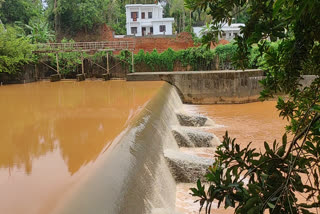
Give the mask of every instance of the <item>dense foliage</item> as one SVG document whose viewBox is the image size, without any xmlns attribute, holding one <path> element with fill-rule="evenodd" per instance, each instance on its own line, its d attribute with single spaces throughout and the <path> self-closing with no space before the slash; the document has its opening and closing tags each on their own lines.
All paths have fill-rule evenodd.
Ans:
<svg viewBox="0 0 320 214">
<path fill-rule="evenodd" d="M 215 54 L 214 51 L 206 49 L 202 47 L 196 48 L 190 48 L 183 50 L 175 51 L 170 48 L 162 53 L 159 53 L 155 50 L 151 52 L 146 52 L 146 53 L 142 50 L 136 55 L 134 56 L 135 64 L 143 63 L 148 66 L 151 71 L 173 71 L 175 63 L 179 62 L 184 67 L 190 66 L 192 70 L 207 70 L 211 68 L 215 62 L 214 58 Z"/>
<path fill-rule="evenodd" d="M 16 29 L 12 28 L 13 27 L 8 27 L 6 31 L 0 29 L 0 72 L 10 73 L 14 73 L 17 72 L 22 65 L 32 62 L 34 59 L 32 53 L 32 47 L 30 42 L 28 38 L 22 37 L 18 38 Z"/>
<path fill-rule="evenodd" d="M 23 33 L 24 34 L 20 36 L 25 36 L 30 39 L 32 43 L 45 43 L 54 41 L 55 39 L 54 31 L 50 28 L 49 24 L 43 18 L 41 19 L 33 19 L 29 21 L 29 24 L 24 24 L 21 22 L 16 22 L 16 27 L 20 29 Z"/>
<path fill-rule="evenodd" d="M 233 43 L 231 43 L 224 45 L 219 45 L 214 49 L 209 49 L 203 46 L 195 47 L 182 50 L 175 51 L 170 48 L 160 54 L 156 49 L 151 52 L 145 52 L 141 50 L 136 54 L 134 56 L 135 65 L 139 68 L 144 67 L 146 71 L 173 71 L 175 66 L 180 66 L 179 68 L 183 70 L 187 70 L 185 69 L 196 71 L 202 70 L 229 69 L 233 69 L 235 66 L 232 60 L 236 55 L 237 51 L 237 44 Z M 250 53 L 249 60 L 249 64 L 247 68 L 257 68 L 265 66 L 265 55 L 258 57 L 258 47 L 252 47 Z M 126 59 L 131 64 L 131 56 L 129 53 L 127 59 L 121 55 L 123 59 Z M 272 46 L 276 46 L 275 42 Z"/>
<path fill-rule="evenodd" d="M 31 18 L 36 17 L 41 13 L 42 9 L 42 4 L 41 0 L 4 0 L 6 1 L 0 0 L 0 17 L 2 21 L 4 24 L 9 23 L 13 23 L 17 21 L 20 21 L 26 24 L 28 23 Z"/>
<path fill-rule="evenodd" d="M 56 31 L 65 31 L 69 33 L 73 33 L 82 30 L 88 31 L 93 29 L 94 26 L 105 22 L 106 12 L 107 12 L 106 7 L 109 0 L 47 0 L 49 16 L 49 19 L 54 23 Z"/>
<path fill-rule="evenodd" d="M 319 44 L 320 34 L 320 17 L 318 12 L 320 8 L 320 2 L 315 0 L 306 1 L 284 0 L 249 1 L 227 0 L 185 0 L 190 8 L 206 10 L 213 19 L 213 38 L 219 34 L 219 24 L 232 21 L 235 14 L 234 7 L 246 9 L 248 20 L 242 30 L 243 36 L 236 39 L 237 50 L 233 58 L 234 64 L 240 68 L 247 68 L 250 62 L 259 62 L 266 72 L 267 76 L 262 82 L 265 88 L 261 94 L 263 99 L 274 96 L 275 93 L 282 92 L 289 96 L 285 99 L 279 98 L 277 107 L 280 112 L 280 116 L 286 118 L 289 123 L 286 130 L 294 137 L 289 141 L 285 134 L 281 143 L 265 144 L 265 151 L 257 152 L 249 145 L 244 148 L 237 144 L 226 135 L 222 144 L 216 153 L 216 162 L 207 175 L 209 186 L 206 190 L 199 180 L 197 187 L 192 189 L 193 195 L 199 197 L 201 207 L 206 205 L 206 213 L 210 213 L 212 202 L 216 200 L 220 206 L 223 201 L 226 207 L 236 207 L 235 213 L 263 213 L 267 210 L 271 213 L 311 213 L 316 211 L 320 204 L 320 190 L 319 185 L 320 167 L 319 163 L 320 151 L 320 81 L 318 75 L 309 87 L 305 87 L 299 84 L 302 74 L 319 74 L 320 48 Z M 296 195 L 301 195 L 304 200 L 298 199 Z M 250 58 L 254 54 L 256 59 Z M 277 41 L 276 44 L 268 41 Z"/>
<path fill-rule="evenodd" d="M 182 50 L 175 51 L 170 48 L 160 54 L 156 49 L 151 52 L 145 52 L 141 50 L 134 56 L 134 60 L 136 65 L 143 65 L 149 71 L 173 71 L 176 64 L 182 65 L 183 69 L 195 70 L 193 71 L 202 70 L 229 69 L 233 68 L 232 61 L 232 57 L 236 54 L 237 46 L 236 44 L 231 43 L 226 45 L 219 45 L 214 49 L 209 49 L 203 46 L 195 47 Z M 255 53 L 253 50 L 252 61 L 249 68 L 257 68 L 259 65 L 255 59 Z"/>
</svg>

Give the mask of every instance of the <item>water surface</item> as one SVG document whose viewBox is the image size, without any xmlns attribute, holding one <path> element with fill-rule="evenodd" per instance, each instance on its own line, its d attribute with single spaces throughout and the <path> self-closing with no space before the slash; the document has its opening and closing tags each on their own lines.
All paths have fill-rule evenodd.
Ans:
<svg viewBox="0 0 320 214">
<path fill-rule="evenodd" d="M 279 142 L 285 132 L 285 126 L 288 124 L 287 121 L 279 117 L 279 112 L 276 108 L 277 101 L 267 101 L 263 102 L 258 102 L 243 104 L 214 105 L 208 105 L 196 106 L 199 112 L 206 115 L 212 119 L 218 126 L 211 131 L 222 140 L 226 131 L 228 131 L 230 137 L 235 138 L 237 143 L 246 146 L 250 142 L 252 142 L 252 146 L 259 149 L 263 149 L 264 142 L 273 143 L 275 139 Z"/>
<path fill-rule="evenodd" d="M 259 102 L 243 104 L 202 105 L 185 105 L 186 108 L 195 113 L 200 113 L 209 117 L 215 124 L 212 128 L 206 130 L 213 133 L 222 141 L 226 131 L 228 131 L 230 138 L 236 138 L 236 143 L 240 143 L 242 146 L 246 146 L 250 142 L 252 142 L 252 147 L 258 150 L 264 150 L 264 141 L 266 141 L 270 144 L 277 140 L 279 143 L 285 131 L 286 120 L 279 118 L 279 113 L 276 108 L 276 101 L 267 101 L 263 102 Z M 198 198 L 190 196 L 190 188 L 194 188 L 197 184 L 177 184 L 176 201 L 176 206 L 178 211 L 185 214 L 194 214 L 199 213 L 199 203 L 192 203 Z M 180 148 L 181 151 L 187 153 L 209 158 L 214 158 L 215 152 L 215 148 Z M 211 213 L 220 214 L 230 214 L 234 213 L 234 209 L 229 208 L 225 211 L 223 204 L 219 210 L 217 207 L 217 203 L 214 203 L 212 207 Z M 203 210 L 201 213 L 205 213 Z"/>
<path fill-rule="evenodd" d="M 117 137 L 130 121 L 157 92 L 163 84 L 162 82 L 88 81 L 82 82 L 42 82 L 20 85 L 0 86 L 0 213 L 13 214 L 28 214 L 47 213 L 54 208 L 59 199 L 83 177 L 108 147 L 115 137 Z"/>
</svg>

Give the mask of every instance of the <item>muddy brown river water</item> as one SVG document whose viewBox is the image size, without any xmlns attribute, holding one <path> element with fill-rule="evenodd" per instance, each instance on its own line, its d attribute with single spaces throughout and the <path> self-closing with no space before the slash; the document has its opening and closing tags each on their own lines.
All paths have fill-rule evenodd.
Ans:
<svg viewBox="0 0 320 214">
<path fill-rule="evenodd" d="M 252 146 L 258 149 L 264 150 L 264 140 L 271 144 L 275 140 L 280 141 L 285 131 L 286 120 L 279 118 L 279 113 L 276 108 L 276 101 L 267 101 L 263 102 L 257 102 L 245 104 L 210 105 L 187 105 L 186 108 L 188 108 L 192 111 L 205 115 L 212 119 L 215 124 L 214 127 L 206 131 L 214 133 L 221 141 L 227 130 L 231 138 L 236 138 L 236 142 L 244 146 L 251 142 L 252 142 Z M 178 184 L 176 196 L 177 200 L 176 205 L 179 212 L 189 214 L 194 214 L 198 213 L 199 207 L 198 203 L 194 204 L 193 201 L 196 199 L 189 195 L 190 191 L 188 188 L 195 187 L 195 184 Z M 179 148 L 184 152 L 205 157 L 214 157 L 214 148 Z M 224 210 L 223 207 L 218 210 L 215 204 L 214 205 L 211 213 L 220 214 L 230 214 L 235 213 L 233 209 Z"/>
<path fill-rule="evenodd" d="M 159 91 L 166 84 L 162 82 L 88 81 L 83 82 L 66 81 L 57 83 L 42 82 L 20 85 L 0 86 L 0 213 L 11 214 L 35 214 L 50 213 L 67 193 L 80 183 L 92 170 L 108 148 L 123 131 L 133 119 Z M 220 140 L 227 129 L 230 136 L 237 138 L 237 141 L 244 145 L 251 141 L 256 148 L 263 149 L 263 141 L 273 142 L 274 139 L 281 139 L 286 121 L 279 119 L 275 106 L 276 102 L 270 101 L 236 105 L 184 105 L 190 112 L 201 113 L 211 118 L 215 125 L 205 130 L 214 133 Z M 193 203 L 194 199 L 189 194 L 189 188 L 195 184 L 177 184 L 176 204 L 178 213 L 198 213 L 199 205 Z M 206 157 L 214 157 L 214 148 L 180 148 L 180 151 Z M 232 210 L 221 210 L 216 209 L 211 213 L 232 213 Z M 174 100 L 179 100 L 178 94 Z M 153 109 L 148 109 L 151 114 Z M 172 110 L 176 106 L 172 104 Z"/>
<path fill-rule="evenodd" d="M 22 85 L 10 85 L 0 87 L 0 214 L 29 214 L 48 213 L 55 205 L 59 198 L 84 176 L 89 168 L 93 166 L 95 162 L 117 135 L 127 126 L 129 122 L 157 92 L 163 84 L 162 82 L 88 81 L 84 82 L 41 82 Z"/>
</svg>

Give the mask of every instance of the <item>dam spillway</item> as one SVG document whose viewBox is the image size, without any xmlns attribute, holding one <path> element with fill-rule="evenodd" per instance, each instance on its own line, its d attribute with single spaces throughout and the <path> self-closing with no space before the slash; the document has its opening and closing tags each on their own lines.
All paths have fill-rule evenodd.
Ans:
<svg viewBox="0 0 320 214">
<path fill-rule="evenodd" d="M 24 85 L 13 85 L 0 88 L 1 105 L 7 107 L 2 110 L 2 137 L 0 159 L 0 186 L 2 191 L 0 195 L 0 213 L 53 213 L 57 214 L 106 213 L 110 214 L 123 213 L 137 214 L 144 213 L 192 213 L 198 209 L 197 204 L 186 204 L 190 199 L 182 202 L 175 192 L 181 192 L 180 183 L 193 182 L 204 173 L 213 160 L 214 149 L 220 142 L 214 133 L 221 133 L 228 121 L 220 120 L 218 125 L 203 115 L 207 114 L 212 118 L 218 117 L 223 108 L 215 108 L 211 106 L 195 107 L 183 105 L 175 88 L 167 83 L 159 82 L 136 82 L 112 81 L 108 82 L 94 81 L 85 82 L 35 83 Z M 183 148 L 179 148 L 175 132 L 186 138 L 181 140 Z M 189 212 L 175 209 L 190 206 Z M 188 189 L 184 189 L 184 193 L 188 194 Z M 15 131 L 6 132 L 9 128 Z M 236 105 L 230 105 L 231 110 Z M 229 117 L 226 111 L 224 117 Z M 202 115 L 198 115 L 199 109 Z"/>
<path fill-rule="evenodd" d="M 96 163 L 111 143 L 128 125 L 130 120 L 138 114 L 152 97 L 156 94 L 163 84 L 162 82 L 150 83 L 128 83 L 124 81 L 112 81 L 108 82 L 98 81 L 77 82 L 71 81 L 66 81 L 57 83 L 41 82 L 19 85 L 9 85 L 0 87 L 0 101 L 1 105 L 0 120 L 0 213 L 10 214 L 23 213 L 28 214 L 47 213 L 55 207 L 60 198 L 80 180 L 87 175 L 89 169 L 94 167 Z"/>
<path fill-rule="evenodd" d="M 96 168 L 90 174 L 87 179 L 82 181 L 74 191 L 70 193 L 54 213 L 64 214 L 83 213 L 91 213 L 93 208 L 96 213 L 131 213 L 135 214 L 146 213 L 175 213 L 175 204 L 176 182 L 194 181 L 197 177 L 206 172 L 207 168 L 213 163 L 212 159 L 202 158 L 189 154 L 181 154 L 177 144 L 171 132 L 173 127 L 179 126 L 177 112 L 188 113 L 183 111 L 183 105 L 177 92 L 174 87 L 166 83 L 162 87 L 139 114 L 136 118 L 131 121 L 130 125 L 107 150 L 104 155 L 103 160 L 96 164 Z M 194 166 L 189 167 L 188 163 L 194 163 Z M 197 169 L 200 165 L 201 170 Z"/>
</svg>

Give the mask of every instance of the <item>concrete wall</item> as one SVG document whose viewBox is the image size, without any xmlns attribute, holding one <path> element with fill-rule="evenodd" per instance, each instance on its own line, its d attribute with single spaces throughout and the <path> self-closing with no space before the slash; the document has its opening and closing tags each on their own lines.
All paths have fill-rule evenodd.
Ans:
<svg viewBox="0 0 320 214">
<path fill-rule="evenodd" d="M 210 71 L 195 71 L 173 72 L 140 72 L 128 74 L 126 79 L 129 81 L 157 81 L 162 80 L 174 85 L 177 89 L 184 103 L 197 104 L 214 104 L 237 103 L 245 103 L 257 101 L 263 88 L 260 84 L 259 81 L 265 78 L 263 70 L 255 69 L 249 70 L 232 70 Z M 315 75 L 303 75 L 300 81 L 302 87 L 309 86 L 316 77 Z"/>
<path fill-rule="evenodd" d="M 262 89 L 259 82 L 263 77 L 263 70 L 254 70 L 236 71 L 229 70 L 225 71 L 202 71 L 180 72 L 161 72 L 137 73 L 127 74 L 127 81 L 156 81 L 163 80 L 168 82 L 177 88 L 184 103 L 201 104 L 231 103 L 244 103 L 256 101 L 258 100 L 259 94 Z"/>
<path fill-rule="evenodd" d="M 21 67 L 19 72 L 12 74 L 4 73 L 0 73 L 0 80 L 1 84 L 14 84 L 27 83 L 36 81 L 44 76 L 45 72 L 41 73 L 39 73 L 39 69 L 33 64 L 26 64 L 28 65 L 24 65 Z"/>
<path fill-rule="evenodd" d="M 300 80 L 301 87 L 311 86 L 309 85 L 315 80 L 316 76 L 314 75 L 303 75 L 302 78 L 304 78 Z"/>
</svg>

